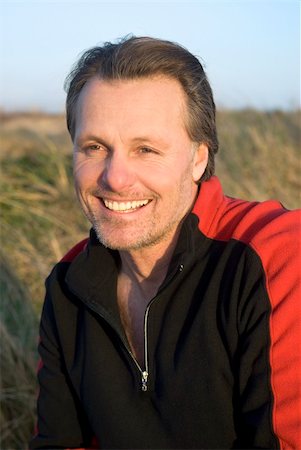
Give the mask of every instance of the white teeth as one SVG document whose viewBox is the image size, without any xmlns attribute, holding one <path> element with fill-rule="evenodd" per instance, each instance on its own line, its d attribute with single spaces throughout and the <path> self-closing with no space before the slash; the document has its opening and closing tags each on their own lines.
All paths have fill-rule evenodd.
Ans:
<svg viewBox="0 0 301 450">
<path fill-rule="evenodd" d="M 127 211 L 136 209 L 141 207 L 145 205 L 150 201 L 148 200 L 143 200 L 123 202 L 109 201 L 105 199 L 103 199 L 105 206 L 109 209 L 115 211 Z"/>
</svg>

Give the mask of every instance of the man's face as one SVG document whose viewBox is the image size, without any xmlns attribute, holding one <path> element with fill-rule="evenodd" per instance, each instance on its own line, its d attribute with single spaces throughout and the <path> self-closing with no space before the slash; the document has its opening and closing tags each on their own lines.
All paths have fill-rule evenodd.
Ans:
<svg viewBox="0 0 301 450">
<path fill-rule="evenodd" d="M 93 78 L 84 87 L 79 96 L 76 113 L 76 129 L 74 139 L 74 170 L 76 191 L 84 211 L 95 229 L 99 239 L 105 246 L 120 250 L 134 250 L 158 244 L 164 240 L 171 241 L 177 230 L 180 223 L 193 204 L 197 191 L 197 181 L 204 172 L 207 162 L 207 147 L 201 144 L 197 149 L 190 139 L 184 125 L 184 117 L 186 109 L 185 96 L 179 83 L 166 77 L 157 77 L 134 80 L 126 80 L 109 82 Z"/>
</svg>

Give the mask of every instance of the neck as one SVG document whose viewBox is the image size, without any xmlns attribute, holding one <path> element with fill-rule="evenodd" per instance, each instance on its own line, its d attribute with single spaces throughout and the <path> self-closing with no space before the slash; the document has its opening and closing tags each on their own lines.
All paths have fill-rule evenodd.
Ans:
<svg viewBox="0 0 301 450">
<path fill-rule="evenodd" d="M 158 287 L 160 286 L 166 276 L 171 259 L 177 242 L 180 230 L 178 229 L 171 239 L 160 242 L 155 245 L 135 250 L 125 251 L 120 251 L 121 265 L 120 273 L 128 277 L 131 281 L 139 284 L 144 283 L 154 285 Z"/>
</svg>

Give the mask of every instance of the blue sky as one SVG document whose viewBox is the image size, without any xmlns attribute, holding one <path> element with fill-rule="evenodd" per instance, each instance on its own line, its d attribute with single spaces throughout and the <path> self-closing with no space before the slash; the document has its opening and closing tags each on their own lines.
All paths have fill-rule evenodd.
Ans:
<svg viewBox="0 0 301 450">
<path fill-rule="evenodd" d="M 0 28 L 1 48 L 0 91 L 0 107 L 10 110 L 44 110 L 52 112 L 63 111 L 65 98 L 63 87 L 64 80 L 74 62 L 83 50 L 108 40 L 114 40 L 127 34 L 146 35 L 172 40 L 182 44 L 201 59 L 213 88 L 218 108 L 232 108 L 251 107 L 263 109 L 287 109 L 300 107 L 300 0 L 240 0 L 234 1 L 218 0 L 204 1 L 200 0 L 190 1 L 112 1 L 88 0 L 50 1 L 2 0 L 0 8 L 1 16 Z"/>
</svg>

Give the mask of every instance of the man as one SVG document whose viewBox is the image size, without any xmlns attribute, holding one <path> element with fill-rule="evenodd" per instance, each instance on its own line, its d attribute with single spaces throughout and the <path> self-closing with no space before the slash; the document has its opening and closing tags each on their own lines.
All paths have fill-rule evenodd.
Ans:
<svg viewBox="0 0 301 450">
<path fill-rule="evenodd" d="M 76 190 L 83 209 L 93 227 L 89 239 L 74 247 L 53 270 L 47 282 L 47 291 L 41 322 L 40 352 L 42 363 L 39 373 L 38 429 L 30 448 L 74 448 L 95 446 L 101 449 L 157 449 L 300 448 L 300 390 L 297 377 L 300 372 L 300 336 L 297 250 L 298 224 L 297 213 L 286 211 L 278 202 L 252 203 L 225 197 L 214 173 L 214 156 L 218 147 L 215 123 L 215 108 L 210 85 L 198 60 L 186 50 L 176 44 L 151 38 L 130 38 L 115 44 L 108 43 L 85 52 L 69 77 L 67 87 L 67 123 L 74 145 L 74 171 Z"/>
</svg>

